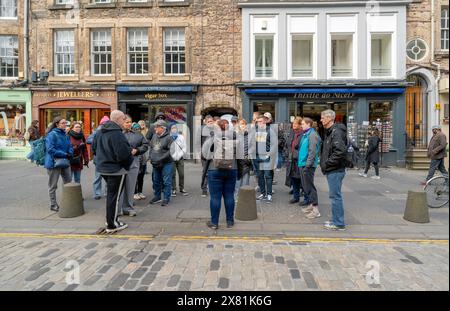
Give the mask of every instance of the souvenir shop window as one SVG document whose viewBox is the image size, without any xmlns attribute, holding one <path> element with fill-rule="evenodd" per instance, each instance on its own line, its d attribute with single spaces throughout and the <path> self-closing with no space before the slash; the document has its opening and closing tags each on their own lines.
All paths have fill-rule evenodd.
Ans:
<svg viewBox="0 0 450 311">
<path fill-rule="evenodd" d="M 150 113 L 150 120 L 154 120 L 157 113 L 163 113 L 166 117 L 166 122 L 171 123 L 176 123 L 179 130 L 183 135 L 186 139 L 188 137 L 189 131 L 187 127 L 187 105 L 155 105 L 151 106 Z"/>
<path fill-rule="evenodd" d="M 25 105 L 19 104 L 0 103 L 0 144 L 5 145 L 23 145 L 24 139 L 23 139 L 26 129 Z"/>
<path fill-rule="evenodd" d="M 369 125 L 371 129 L 377 128 L 381 134 L 382 143 L 380 147 L 382 152 L 388 152 L 393 145 L 393 101 L 373 101 L 369 103 Z"/>
</svg>

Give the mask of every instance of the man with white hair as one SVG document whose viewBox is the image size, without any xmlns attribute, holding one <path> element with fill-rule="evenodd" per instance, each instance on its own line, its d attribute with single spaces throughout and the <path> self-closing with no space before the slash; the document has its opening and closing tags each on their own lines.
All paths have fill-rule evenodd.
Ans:
<svg viewBox="0 0 450 311">
<path fill-rule="evenodd" d="M 321 115 L 321 121 L 325 129 L 325 135 L 323 143 L 321 147 L 320 164 L 322 172 L 326 176 L 329 188 L 329 197 L 331 201 L 332 209 L 332 220 L 325 223 L 325 228 L 329 230 L 342 231 L 346 229 L 344 214 L 344 207 L 341 188 L 346 172 L 345 163 L 347 148 L 347 138 L 346 127 L 342 124 L 335 124 L 335 118 L 336 116 L 334 110 L 324 110 Z"/>
<path fill-rule="evenodd" d="M 442 131 L 440 125 L 436 125 L 432 127 L 433 135 L 428 146 L 428 156 L 431 160 L 429 171 L 425 181 L 429 181 L 434 175 L 438 169 L 443 175 L 448 177 L 448 173 L 445 167 L 444 159 L 447 155 L 446 148 L 447 144 L 447 140 L 445 135 Z M 427 183 L 425 182 L 423 185 Z"/>
</svg>

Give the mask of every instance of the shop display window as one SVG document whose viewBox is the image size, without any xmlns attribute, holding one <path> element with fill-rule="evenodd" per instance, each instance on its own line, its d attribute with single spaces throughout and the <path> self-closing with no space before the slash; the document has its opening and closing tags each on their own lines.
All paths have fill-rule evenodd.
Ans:
<svg viewBox="0 0 450 311">
<path fill-rule="evenodd" d="M 388 152 L 393 145 L 393 101 L 373 101 L 369 103 L 369 125 L 370 129 L 378 128 L 381 136 L 382 142 L 380 149 L 381 152 Z"/>
<path fill-rule="evenodd" d="M 155 120 L 156 114 L 163 113 L 166 117 L 166 121 L 169 123 L 176 123 L 179 130 L 187 140 L 190 136 L 187 124 L 187 105 L 175 105 L 177 104 L 172 105 L 168 104 L 169 105 L 152 105 L 150 109 L 150 120 Z"/>
<path fill-rule="evenodd" d="M 25 144 L 24 135 L 27 129 L 26 128 L 25 104 L 7 103 L 0 103 L 0 146 L 22 146 Z"/>
</svg>

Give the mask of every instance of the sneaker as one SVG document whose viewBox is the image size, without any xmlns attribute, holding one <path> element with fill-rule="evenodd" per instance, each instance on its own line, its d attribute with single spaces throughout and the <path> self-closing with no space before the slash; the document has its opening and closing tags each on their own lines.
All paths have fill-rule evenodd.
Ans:
<svg viewBox="0 0 450 311">
<path fill-rule="evenodd" d="M 206 224 L 209 228 L 214 230 L 218 230 L 218 225 L 214 224 L 210 221 L 209 220 Z"/>
<path fill-rule="evenodd" d="M 51 205 L 50 210 L 54 212 L 58 212 L 59 210 L 59 206 L 52 206 Z"/>
<path fill-rule="evenodd" d="M 306 214 L 306 218 L 311 219 L 320 218 L 321 216 L 320 212 L 319 211 L 318 206 L 314 206 L 310 205 L 312 206 L 312 211 L 310 213 Z"/>
<path fill-rule="evenodd" d="M 185 196 L 189 195 L 188 191 L 187 193 L 183 188 L 181 191 L 180 189 L 180 193 L 184 196 Z"/>
<path fill-rule="evenodd" d="M 173 194 L 170 196 L 175 197 L 178 196 L 176 194 L 176 190 L 173 190 L 172 193 Z"/>
<path fill-rule="evenodd" d="M 299 199 L 291 199 L 289 202 L 289 204 L 294 204 L 299 202 Z"/>
<path fill-rule="evenodd" d="M 260 187 L 258 186 L 255 187 L 255 192 L 260 192 Z"/>
<path fill-rule="evenodd" d="M 207 197 L 208 193 L 207 190 L 203 190 L 202 193 L 202 197 Z"/>
<path fill-rule="evenodd" d="M 330 224 L 333 224 L 333 222 L 331 221 L 326 221 L 325 220 L 324 225 Z"/>
<path fill-rule="evenodd" d="M 123 223 L 119 222 L 119 226 L 118 226 L 114 228 L 106 228 L 106 233 L 109 234 L 115 233 L 122 230 L 126 229 L 129 226 L 125 223 Z"/>
<path fill-rule="evenodd" d="M 130 209 L 130 210 L 123 211 L 123 215 L 126 216 L 135 217 L 137 214 L 135 210 L 134 209 Z"/>
<path fill-rule="evenodd" d="M 142 193 L 137 194 L 139 195 L 139 196 L 142 200 L 146 199 L 146 196 Z"/>
<path fill-rule="evenodd" d="M 311 204 L 309 205 L 308 206 L 301 209 L 304 214 L 309 214 L 313 211 L 313 207 Z"/>
<path fill-rule="evenodd" d="M 266 203 L 269 204 L 273 202 L 273 200 L 272 195 L 267 195 L 266 199 Z"/>
<path fill-rule="evenodd" d="M 272 185 L 278 185 L 278 182 L 276 181 L 272 181 Z"/>
<path fill-rule="evenodd" d="M 139 194 L 134 194 L 133 198 L 135 199 L 133 200 L 141 200 L 141 196 L 140 198 Z"/>
<path fill-rule="evenodd" d="M 150 204 L 156 204 L 162 202 L 162 200 L 157 198 L 153 198 L 150 202 Z"/>
<path fill-rule="evenodd" d="M 227 228 L 229 229 L 234 227 L 234 222 L 227 222 Z"/>
<path fill-rule="evenodd" d="M 367 178 L 368 177 L 367 174 L 363 173 L 361 173 L 357 174 L 361 177 Z"/>
<path fill-rule="evenodd" d="M 260 194 L 256 199 L 257 200 L 262 201 L 266 199 L 266 196 L 264 194 Z"/>
<path fill-rule="evenodd" d="M 375 179 L 378 180 L 382 178 L 379 176 L 372 176 L 371 179 Z"/>
<path fill-rule="evenodd" d="M 169 201 L 165 200 L 163 200 L 161 204 L 161 206 L 167 206 L 169 203 Z"/>
<path fill-rule="evenodd" d="M 101 196 L 96 196 L 95 195 L 94 200 L 100 200 L 101 198 Z"/>
<path fill-rule="evenodd" d="M 324 226 L 325 229 L 335 231 L 345 231 L 346 229 L 346 227 L 344 226 L 337 226 L 332 223 L 326 223 Z"/>
</svg>

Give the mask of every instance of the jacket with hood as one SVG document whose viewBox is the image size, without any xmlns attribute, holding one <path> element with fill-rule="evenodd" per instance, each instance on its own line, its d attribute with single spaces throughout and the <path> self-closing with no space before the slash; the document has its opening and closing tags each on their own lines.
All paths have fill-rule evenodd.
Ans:
<svg viewBox="0 0 450 311">
<path fill-rule="evenodd" d="M 173 142 L 171 146 L 171 155 L 173 160 L 175 161 L 179 161 L 184 158 L 187 152 L 187 148 L 186 141 L 183 135 L 182 134 L 178 134 L 176 138 Z"/>
<path fill-rule="evenodd" d="M 327 174 L 333 172 L 340 172 L 345 171 L 345 162 L 347 150 L 347 130 L 344 124 L 335 124 L 330 128 L 325 131 L 325 135 L 323 143 L 321 147 L 320 166 L 323 174 Z"/>
<path fill-rule="evenodd" d="M 320 147 L 320 139 L 317 133 L 314 128 L 310 128 L 310 129 L 304 132 L 301 139 L 299 148 L 298 165 L 300 167 L 304 167 L 309 168 L 313 167 L 316 168 L 318 164 L 319 153 Z"/>
<path fill-rule="evenodd" d="M 133 163 L 131 167 L 132 168 L 138 168 L 140 165 L 140 156 L 141 156 L 145 155 L 149 148 L 149 146 L 148 142 L 144 136 L 139 132 L 141 131 L 135 131 L 131 130 L 129 131 L 125 131 L 124 134 L 132 149 L 136 149 L 138 150 L 137 154 L 133 156 Z"/>
<path fill-rule="evenodd" d="M 173 142 L 173 138 L 170 135 L 169 131 L 166 129 L 164 133 L 160 136 L 155 133 L 152 137 L 152 139 L 150 142 L 150 160 L 152 165 L 156 167 L 161 167 L 168 163 L 172 163 L 173 161 L 171 154 L 171 146 Z"/>
<path fill-rule="evenodd" d="M 152 142 L 151 141 L 155 133 L 155 128 L 154 123 L 152 124 L 151 124 L 147 132 L 146 138 L 148 142 Z M 158 118 L 162 116 L 166 119 L 165 114 L 160 112 L 159 112 L 155 115 L 155 119 L 154 122 L 155 122 L 159 119 Z"/>
<path fill-rule="evenodd" d="M 120 126 L 112 121 L 108 121 L 102 125 L 101 129 L 96 134 L 92 145 L 92 149 L 96 158 L 96 168 L 99 173 L 111 174 L 116 173 L 123 169 L 128 170 L 133 162 L 133 157 L 131 153 L 132 149 L 124 134 L 123 134 Z"/>
<path fill-rule="evenodd" d="M 54 128 L 49 132 L 45 138 L 46 151 L 44 167 L 48 169 L 54 169 L 55 162 L 55 158 L 71 158 L 73 155 L 73 149 L 69 139 L 65 131 L 58 128 Z"/>
</svg>

